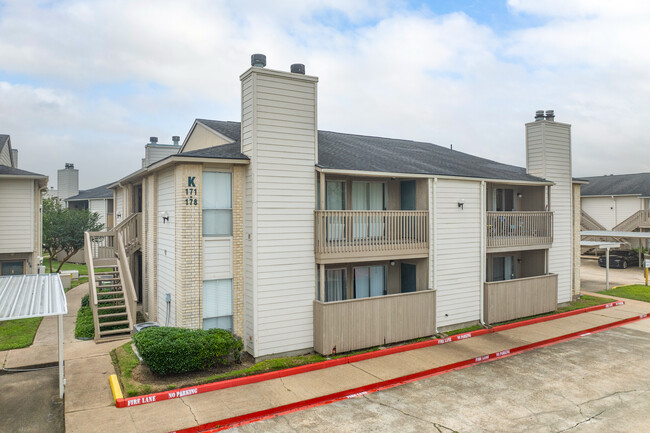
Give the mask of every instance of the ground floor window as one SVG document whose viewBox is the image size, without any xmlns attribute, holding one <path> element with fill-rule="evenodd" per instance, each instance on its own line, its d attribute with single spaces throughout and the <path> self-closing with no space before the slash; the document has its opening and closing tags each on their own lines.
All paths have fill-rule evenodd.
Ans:
<svg viewBox="0 0 650 433">
<path fill-rule="evenodd" d="M 502 256 L 498 257 L 493 257 L 493 276 L 492 281 L 497 281 L 510 280 L 515 278 L 514 256 Z"/>
<path fill-rule="evenodd" d="M 344 300 L 347 298 L 346 293 L 346 271 L 344 267 L 340 269 L 327 269 L 325 279 L 325 301 L 327 302 Z"/>
<path fill-rule="evenodd" d="M 24 261 L 10 261 L 12 262 L 7 261 L 1 263 L 1 269 L 0 275 L 20 275 L 24 274 Z"/>
<path fill-rule="evenodd" d="M 207 329 L 218 328 L 233 331 L 233 290 L 232 279 L 219 279 L 217 280 L 207 280 L 203 282 L 203 329 Z"/>
<path fill-rule="evenodd" d="M 364 298 L 368 297 L 381 296 L 386 293 L 386 267 L 382 265 L 378 266 L 362 266 L 353 268 L 354 274 L 354 298 Z"/>
</svg>

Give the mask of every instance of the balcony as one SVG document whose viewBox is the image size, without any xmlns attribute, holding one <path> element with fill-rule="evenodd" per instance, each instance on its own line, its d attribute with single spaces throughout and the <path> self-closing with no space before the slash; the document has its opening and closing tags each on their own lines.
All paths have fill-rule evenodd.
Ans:
<svg viewBox="0 0 650 433">
<path fill-rule="evenodd" d="M 553 213 L 540 211 L 502 211 L 498 212 L 488 211 L 486 224 L 487 228 L 487 252 L 496 252 L 529 249 L 541 249 L 550 248 L 553 241 Z"/>
<path fill-rule="evenodd" d="M 322 211 L 318 209 L 315 213 L 315 254 L 317 263 L 342 263 L 353 259 L 357 261 L 366 260 L 382 260 L 402 258 L 414 258 L 427 257 L 429 244 L 428 225 L 428 211 L 364 211 L 346 210 L 338 211 L 328 210 Z"/>
<path fill-rule="evenodd" d="M 344 352 L 423 337 L 435 334 L 436 291 L 431 290 L 424 290 L 415 292 L 333 302 L 314 301 L 314 350 L 325 355 Z"/>
<path fill-rule="evenodd" d="M 484 283 L 484 316 L 487 323 L 492 324 L 553 311 L 557 308 L 557 273 L 531 277 Z"/>
</svg>

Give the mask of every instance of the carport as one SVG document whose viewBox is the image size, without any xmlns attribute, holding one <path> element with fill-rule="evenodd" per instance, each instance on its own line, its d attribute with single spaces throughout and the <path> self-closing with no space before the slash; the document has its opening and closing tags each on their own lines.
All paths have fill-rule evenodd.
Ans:
<svg viewBox="0 0 650 433">
<path fill-rule="evenodd" d="M 58 353 L 59 375 L 59 396 L 63 399 L 64 391 L 63 343 L 63 315 L 67 314 L 67 304 L 64 289 L 59 274 L 39 274 L 37 275 L 22 275 L 0 276 L 0 321 L 51 316 L 58 316 Z"/>
<path fill-rule="evenodd" d="M 633 239 L 650 239 L 650 232 L 636 232 L 614 231 L 581 231 L 581 237 L 590 237 L 613 238 L 620 239 L 624 238 Z M 641 252 L 641 248 L 639 248 L 639 267 L 642 267 Z M 586 241 L 581 241 L 581 246 L 589 246 L 582 244 Z"/>
</svg>

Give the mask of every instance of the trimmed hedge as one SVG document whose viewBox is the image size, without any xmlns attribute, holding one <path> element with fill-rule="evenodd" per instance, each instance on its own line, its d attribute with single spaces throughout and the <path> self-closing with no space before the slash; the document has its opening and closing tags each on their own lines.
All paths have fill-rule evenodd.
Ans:
<svg viewBox="0 0 650 433">
<path fill-rule="evenodd" d="M 142 359 L 155 374 L 162 375 L 177 374 L 200 370 L 218 365 L 226 365 L 231 362 L 239 362 L 243 345 L 241 339 L 235 336 L 228 331 L 220 329 L 198 330 L 169 327 L 151 327 L 134 334 L 133 339 Z"/>
</svg>

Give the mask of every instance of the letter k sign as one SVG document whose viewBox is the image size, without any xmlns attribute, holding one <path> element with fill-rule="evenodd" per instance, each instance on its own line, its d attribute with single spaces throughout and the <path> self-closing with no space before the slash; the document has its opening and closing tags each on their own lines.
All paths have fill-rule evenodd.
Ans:
<svg viewBox="0 0 650 433">
<path fill-rule="evenodd" d="M 190 187 L 195 187 L 195 177 L 188 177 L 188 182 L 187 186 Z"/>
</svg>

